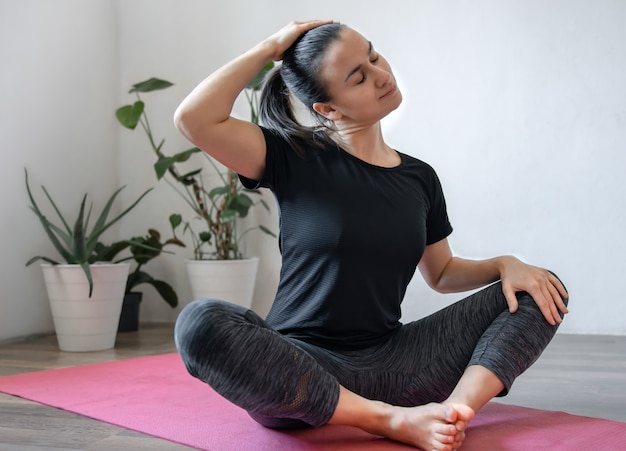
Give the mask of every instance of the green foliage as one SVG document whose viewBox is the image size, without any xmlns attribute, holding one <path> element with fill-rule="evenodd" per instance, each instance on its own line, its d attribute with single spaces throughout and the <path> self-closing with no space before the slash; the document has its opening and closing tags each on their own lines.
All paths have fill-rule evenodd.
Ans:
<svg viewBox="0 0 626 451">
<path fill-rule="evenodd" d="M 223 174 L 212 159 L 198 148 L 194 147 L 169 156 L 162 153 L 163 139 L 157 144 L 154 138 L 145 109 L 145 104 L 139 94 L 168 88 L 174 84 L 167 81 L 154 78 L 132 85 L 129 93 L 135 93 L 137 99 L 133 104 L 120 107 L 116 111 L 116 117 L 121 125 L 133 131 L 140 124 L 148 138 L 151 147 L 156 157 L 154 166 L 155 174 L 158 180 L 165 179 L 180 195 L 193 213 L 192 220 L 183 221 L 183 217 L 179 214 L 170 215 L 170 223 L 174 237 L 177 228 L 183 224 L 183 233 L 190 233 L 195 259 L 216 259 L 220 260 L 239 259 L 243 257 L 239 244 L 242 237 L 250 231 L 256 229 L 275 237 L 273 232 L 262 226 L 253 227 L 240 234 L 237 233 L 237 219 L 246 217 L 253 206 L 260 205 L 269 211 L 269 206 L 260 198 L 261 192 L 257 190 L 246 190 L 239 182 L 237 174 L 230 170 Z M 207 159 L 220 178 L 221 185 L 207 190 L 204 184 L 201 167 L 183 173 L 179 165 L 188 161 L 197 154 L 201 155 Z M 252 123 L 258 123 L 258 110 L 260 90 L 265 76 L 273 67 L 273 62 L 265 66 L 248 86 L 245 91 L 250 109 Z M 259 196 L 259 200 L 255 202 L 251 196 Z"/>
<path fill-rule="evenodd" d="M 122 251 L 129 249 L 131 256 L 117 261 L 134 260 L 135 265 L 134 269 L 130 272 L 127 282 L 125 293 L 130 293 L 133 289 L 142 284 L 148 284 L 155 288 L 159 295 L 172 307 L 178 306 L 178 296 L 172 287 L 165 281 L 155 279 L 142 269 L 147 263 L 160 255 L 164 252 L 163 248 L 168 245 L 186 246 L 181 241 L 175 238 L 170 238 L 163 242 L 161 240 L 161 234 L 155 229 L 148 229 L 148 234 L 144 236 L 134 237 L 130 240 L 119 241 L 107 246 L 101 245 L 99 250 L 102 255 L 104 260 L 111 261 Z"/>
<path fill-rule="evenodd" d="M 81 265 L 89 283 L 89 297 L 91 297 L 93 289 L 93 281 L 89 265 L 97 262 L 108 261 L 105 253 L 109 251 L 103 247 L 99 240 L 103 233 L 135 207 L 151 189 L 146 191 L 129 207 L 109 222 L 108 217 L 112 206 L 117 196 L 124 187 L 120 188 L 114 192 L 99 215 L 93 227 L 89 228 L 89 223 L 94 204 L 90 204 L 86 214 L 85 213 L 87 194 L 83 196 L 79 209 L 78 215 L 72 227 L 67 222 L 45 187 L 41 186 L 42 189 L 60 221 L 60 225 L 54 223 L 47 218 L 37 204 L 30 188 L 27 171 L 25 168 L 25 179 L 28 195 L 31 203 L 30 207 L 39 219 L 50 241 L 61 256 L 65 263 Z M 26 263 L 26 267 L 39 260 L 43 260 L 54 265 L 61 264 L 57 261 L 45 256 L 35 256 Z"/>
</svg>

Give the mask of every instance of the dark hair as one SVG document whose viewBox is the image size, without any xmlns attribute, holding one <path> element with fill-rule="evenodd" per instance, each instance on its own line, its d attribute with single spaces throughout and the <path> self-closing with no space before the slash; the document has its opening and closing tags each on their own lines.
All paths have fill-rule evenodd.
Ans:
<svg viewBox="0 0 626 451">
<path fill-rule="evenodd" d="M 312 29 L 300 36 L 284 54 L 282 60 L 282 64 L 270 73 L 261 94 L 259 114 L 261 123 L 267 127 L 275 130 L 287 140 L 296 150 L 300 150 L 303 142 L 321 148 L 334 143 L 324 130 L 330 128 L 329 121 L 321 115 L 313 110 L 312 106 L 316 102 L 325 102 L 329 100 L 329 96 L 319 74 L 319 70 L 325 53 L 329 46 L 339 38 L 340 31 L 346 26 L 341 24 L 329 24 Z M 309 109 L 316 126 L 306 126 L 299 123 L 295 115 L 290 99 L 290 92 Z"/>
</svg>

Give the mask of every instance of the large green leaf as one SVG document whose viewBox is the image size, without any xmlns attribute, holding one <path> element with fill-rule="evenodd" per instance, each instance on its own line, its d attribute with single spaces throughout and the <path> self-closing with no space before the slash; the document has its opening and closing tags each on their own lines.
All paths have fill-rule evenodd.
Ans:
<svg viewBox="0 0 626 451">
<path fill-rule="evenodd" d="M 171 82 L 153 77 L 147 80 L 138 83 L 133 85 L 129 92 L 129 93 L 138 92 L 142 92 L 144 93 L 159 90 L 165 89 L 174 85 Z"/>
<path fill-rule="evenodd" d="M 172 287 L 167 283 L 162 280 L 153 280 L 146 283 L 150 284 L 157 290 L 160 295 L 172 308 L 178 306 L 178 299 L 177 295 Z"/>
<path fill-rule="evenodd" d="M 83 224 L 85 203 L 87 195 L 85 194 L 82 199 L 78 216 L 74 225 L 73 236 L 73 240 L 72 251 L 75 258 L 80 262 L 85 262 L 88 260 L 88 256 L 86 253 L 86 239 L 85 232 Z"/>
<path fill-rule="evenodd" d="M 138 204 L 153 188 L 146 190 L 137 200 L 111 221 L 105 224 L 103 223 L 105 222 L 114 199 L 124 187 L 120 187 L 111 197 L 107 203 L 91 233 L 88 238 L 87 245 L 87 255 L 91 254 L 97 243 L 99 236 L 110 227 L 124 216 Z"/>
<path fill-rule="evenodd" d="M 176 162 L 174 158 L 172 157 L 160 156 L 156 163 L 154 165 L 155 172 L 158 180 L 160 180 L 166 173 Z"/>
<path fill-rule="evenodd" d="M 160 243 L 159 239 L 154 236 L 149 236 L 147 237 L 142 237 L 134 238 L 131 241 L 132 245 L 130 250 L 136 262 L 142 265 L 161 254 L 163 245 Z"/>
<path fill-rule="evenodd" d="M 31 208 L 35 213 L 38 217 L 43 227 L 45 232 L 49 238 L 56 250 L 60 253 L 63 258 L 67 261 L 71 259 L 71 255 L 70 250 L 65 248 L 54 233 L 51 227 L 51 223 L 41 212 L 32 194 L 29 184 L 28 177 L 28 173 L 25 168 L 25 179 L 28 195 L 31 202 Z M 29 264 L 33 262 L 31 261 Z"/>
<path fill-rule="evenodd" d="M 59 238 L 63 240 L 67 249 L 71 249 L 72 245 L 72 242 L 73 238 L 71 232 L 69 234 L 55 224 L 54 224 L 46 219 L 50 228 Z"/>
<path fill-rule="evenodd" d="M 188 160 L 194 153 L 202 152 L 202 150 L 201 149 L 197 147 L 193 147 L 182 152 L 178 153 L 173 156 L 176 160 L 178 162 L 184 162 Z"/>
<path fill-rule="evenodd" d="M 230 187 L 226 186 L 219 186 L 212 189 L 211 190 L 208 195 L 212 199 L 217 196 L 224 195 L 228 194 L 230 190 Z"/>
<path fill-rule="evenodd" d="M 60 219 L 67 233 L 67 235 L 71 234 L 71 230 L 68 224 L 61 213 L 59 209 L 47 190 L 44 186 L 41 186 L 42 190 L 46 196 L 55 211 L 57 215 Z M 65 242 L 69 242 L 69 240 L 68 239 L 64 237 Z M 57 235 L 59 233 L 60 229 L 57 231 Z M 62 232 L 60 236 L 63 236 Z"/>
<path fill-rule="evenodd" d="M 88 230 L 89 223 L 91 218 L 92 208 L 93 210 L 93 204 L 90 204 L 90 206 L 88 212 L 84 221 L 84 230 Z"/>
<path fill-rule="evenodd" d="M 60 253 L 63 258 L 68 263 L 73 260 L 72 255 L 69 249 L 71 249 L 71 244 L 68 245 L 66 249 L 60 241 L 57 236 L 53 233 L 53 229 L 54 225 L 44 216 L 38 210 L 31 206 L 31 208 L 39 218 L 45 232 L 56 250 Z M 27 266 L 32 263 L 32 261 L 26 265 Z"/>
<path fill-rule="evenodd" d="M 136 270 L 130 273 L 128 277 L 126 286 L 125 291 L 127 293 L 131 291 L 140 284 L 147 283 L 153 280 L 152 276 L 142 271 Z"/>
<path fill-rule="evenodd" d="M 115 242 L 108 246 L 101 243 L 97 243 L 95 250 L 95 254 L 94 261 L 113 261 L 118 254 L 130 246 L 130 242 L 126 240 Z"/>
<path fill-rule="evenodd" d="M 245 194 L 240 193 L 231 198 L 229 203 L 228 208 L 237 212 L 240 217 L 246 217 L 248 213 L 250 208 L 254 204 L 251 198 Z"/>
<path fill-rule="evenodd" d="M 56 265 L 60 264 L 59 262 L 51 259 L 47 257 L 41 256 L 36 256 L 32 258 L 26 263 L 26 266 L 28 266 L 33 263 L 39 260 L 43 260 L 51 264 Z"/>
<path fill-rule="evenodd" d="M 178 304 L 178 299 L 177 295 L 171 286 L 167 283 L 163 281 L 154 279 L 152 276 L 142 271 L 136 271 L 129 276 L 128 282 L 126 288 L 126 292 L 130 292 L 132 289 L 141 284 L 148 284 L 153 286 L 164 300 L 172 307 L 176 307 Z"/>
<path fill-rule="evenodd" d="M 91 232 L 87 238 L 88 242 L 88 252 L 94 250 L 97 244 L 99 236 L 103 233 L 107 226 L 106 223 L 110 210 L 115 199 L 118 195 L 124 188 L 124 185 L 116 190 L 108 200 L 105 206 L 101 212 L 93 227 Z"/>
<path fill-rule="evenodd" d="M 93 291 L 93 280 L 89 264 L 88 262 L 83 262 L 79 264 L 82 268 L 87 278 L 89 286 L 89 293 L 88 297 L 91 298 Z"/>
<path fill-rule="evenodd" d="M 250 197 L 243 193 L 239 193 L 235 198 L 238 204 L 245 207 L 249 208 L 253 205 L 253 201 Z"/>
<path fill-rule="evenodd" d="M 133 209 L 153 188 L 149 188 L 136 199 L 133 203 L 117 216 L 107 224 L 103 227 L 100 233 L 102 233 L 123 217 Z"/>
<path fill-rule="evenodd" d="M 154 167 L 156 174 L 158 180 L 160 180 L 171 167 L 177 163 L 184 162 L 188 160 L 192 154 L 202 151 L 199 148 L 195 147 L 176 154 L 172 156 L 160 156 Z M 198 169 L 197 172 L 201 172 Z"/>
<path fill-rule="evenodd" d="M 171 226 L 173 230 L 177 228 L 182 222 L 182 215 L 178 214 L 172 214 L 171 216 L 170 214 L 169 221 Z"/>
<path fill-rule="evenodd" d="M 121 125 L 132 130 L 134 130 L 139 122 L 144 110 L 144 102 L 140 101 L 136 101 L 133 105 L 128 105 L 121 107 L 116 110 L 116 116 Z"/>
</svg>

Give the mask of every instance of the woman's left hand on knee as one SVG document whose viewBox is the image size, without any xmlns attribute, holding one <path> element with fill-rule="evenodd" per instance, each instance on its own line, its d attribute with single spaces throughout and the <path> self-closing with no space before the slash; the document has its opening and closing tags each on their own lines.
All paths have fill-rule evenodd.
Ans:
<svg viewBox="0 0 626 451">
<path fill-rule="evenodd" d="M 510 312 L 515 312 L 519 306 L 515 293 L 525 291 L 532 297 L 547 321 L 552 325 L 561 324 L 563 314 L 569 313 L 565 301 L 568 297 L 568 293 L 559 279 L 552 273 L 545 269 L 526 264 L 513 257 L 508 257 L 501 262 L 500 271 L 503 292 L 507 300 Z"/>
</svg>

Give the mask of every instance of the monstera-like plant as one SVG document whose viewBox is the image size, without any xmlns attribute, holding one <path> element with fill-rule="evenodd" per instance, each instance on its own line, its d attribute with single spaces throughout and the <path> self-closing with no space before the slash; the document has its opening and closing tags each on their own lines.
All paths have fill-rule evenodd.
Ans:
<svg viewBox="0 0 626 451">
<path fill-rule="evenodd" d="M 136 95 L 134 103 L 117 108 L 116 116 L 121 125 L 133 131 L 139 125 L 144 131 L 155 157 L 154 168 L 157 180 L 166 180 L 179 194 L 192 212 L 191 219 L 184 220 L 181 214 L 170 215 L 170 223 L 174 232 L 182 224 L 184 232 L 189 233 L 193 244 L 194 258 L 198 260 L 209 259 L 223 260 L 242 259 L 243 255 L 240 244 L 242 237 L 251 231 L 257 229 L 271 235 L 276 236 L 267 228 L 259 224 L 238 234 L 237 227 L 237 219 L 246 217 L 253 206 L 261 205 L 269 212 L 269 208 L 258 190 L 246 190 L 240 183 L 236 173 L 228 169 L 223 173 L 212 158 L 195 146 L 168 156 L 164 150 L 164 140 L 157 140 L 151 128 L 142 94 L 165 89 L 173 86 L 171 82 L 157 78 L 153 78 L 133 85 L 128 93 Z M 272 62 L 263 69 L 247 87 L 246 94 L 253 123 L 258 123 L 258 95 L 266 73 L 274 66 Z M 181 166 L 195 156 L 206 159 L 218 175 L 220 182 L 218 186 L 207 187 L 203 178 L 203 170 L 201 166 L 189 171 L 182 170 Z M 257 196 L 257 200 L 253 201 L 253 196 Z"/>
</svg>

